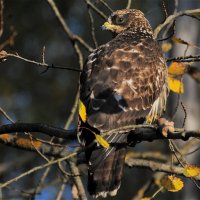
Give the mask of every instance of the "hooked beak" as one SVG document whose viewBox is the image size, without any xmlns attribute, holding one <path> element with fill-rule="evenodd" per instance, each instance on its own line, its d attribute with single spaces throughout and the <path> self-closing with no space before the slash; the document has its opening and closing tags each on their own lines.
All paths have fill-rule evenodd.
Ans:
<svg viewBox="0 0 200 200">
<path fill-rule="evenodd" d="M 114 26 L 108 22 L 105 22 L 102 26 L 102 30 L 112 30 L 112 26 Z"/>
<path fill-rule="evenodd" d="M 123 27 L 121 27 L 118 25 L 112 24 L 111 20 L 107 19 L 109 20 L 102 25 L 102 30 L 107 30 L 111 31 L 115 33 L 121 33 L 119 32 L 123 31 Z"/>
</svg>

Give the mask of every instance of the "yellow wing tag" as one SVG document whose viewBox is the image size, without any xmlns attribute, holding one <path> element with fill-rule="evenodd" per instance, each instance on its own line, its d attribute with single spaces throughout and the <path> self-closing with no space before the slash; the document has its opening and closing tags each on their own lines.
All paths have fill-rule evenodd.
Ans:
<svg viewBox="0 0 200 200">
<path fill-rule="evenodd" d="M 101 136 L 97 134 L 95 134 L 96 139 L 99 144 L 104 148 L 109 148 L 110 146 L 110 144 Z"/>
<path fill-rule="evenodd" d="M 79 115 L 82 121 L 85 123 L 87 118 L 86 109 L 86 108 L 82 101 L 80 99 L 79 104 Z"/>
</svg>

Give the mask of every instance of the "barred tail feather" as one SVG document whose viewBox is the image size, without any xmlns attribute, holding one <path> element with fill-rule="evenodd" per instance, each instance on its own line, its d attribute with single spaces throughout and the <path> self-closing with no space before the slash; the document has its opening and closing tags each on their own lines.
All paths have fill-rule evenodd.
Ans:
<svg viewBox="0 0 200 200">
<path fill-rule="evenodd" d="M 120 188 L 122 175 L 123 174 L 124 162 L 126 153 L 126 149 L 125 145 L 120 147 L 112 147 L 106 150 L 101 148 L 102 149 L 97 149 L 93 150 L 88 162 L 89 167 L 88 172 L 88 190 L 90 194 L 94 197 L 101 197 L 114 196 L 116 195 L 119 188 Z M 114 140 L 113 138 L 111 139 L 115 142 L 123 142 L 126 136 L 124 134 L 122 135 L 115 135 Z"/>
<path fill-rule="evenodd" d="M 91 195 L 97 198 L 98 197 L 106 197 L 107 195 L 111 196 L 115 196 L 120 186 L 121 182 L 121 178 L 123 173 L 124 161 L 126 152 L 126 148 L 124 147 L 125 148 L 116 149 L 111 153 L 109 155 L 106 159 L 102 160 L 101 164 L 97 167 L 94 171 L 89 168 L 88 175 L 88 190 Z M 100 148 L 99 150 L 95 150 L 98 151 L 102 151 Z"/>
</svg>

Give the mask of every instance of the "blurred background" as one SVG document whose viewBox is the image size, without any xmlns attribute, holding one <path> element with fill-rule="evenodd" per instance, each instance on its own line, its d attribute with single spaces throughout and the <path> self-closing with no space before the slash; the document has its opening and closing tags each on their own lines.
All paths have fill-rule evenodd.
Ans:
<svg viewBox="0 0 200 200">
<path fill-rule="evenodd" d="M 50 124 L 59 127 L 63 127 L 73 105 L 77 90 L 79 74 L 78 72 L 59 69 L 50 69 L 43 74 L 44 68 L 13 58 L 9 58 L 5 61 L 0 63 L 0 107 L 4 109 L 11 117 L 14 121 L 27 122 L 38 122 Z M 26 58 L 40 62 L 42 61 L 42 50 L 45 45 L 45 61 L 50 65 L 54 64 L 59 66 L 76 68 L 80 67 L 72 44 L 66 35 L 46 0 L 6 0 L 4 3 L 4 32 L 0 39 L 0 43 L 4 42 L 15 30 L 17 34 L 12 45 L 3 49 L 10 53 L 17 53 Z M 28 152 L 16 149 L 0 144 L 0 182 L 4 182 L 33 167 L 43 163 L 43 159 L 33 152 Z M 55 0 L 55 2 L 72 32 L 80 36 L 93 47 L 90 24 L 87 6 L 84 0 Z M 187 111 L 186 128 L 194 130 L 199 128 L 200 110 L 199 102 L 200 96 L 200 89 L 193 79 L 186 75 L 184 78 L 185 88 L 185 92 L 181 97 Z M 130 169 L 126 168 L 119 195 L 114 199 L 132 199 L 140 187 L 151 177 L 153 173 L 147 170 L 141 169 Z M 150 22 L 153 28 L 162 23 L 165 18 L 161 0 L 132 0 L 131 8 L 141 9 Z M 200 22 L 192 18 L 186 17 L 177 18 L 175 35 L 195 45 L 200 45 Z M 10 186 L 2 191 L 3 195 L 7 199 L 28 199 L 24 191 L 30 191 L 37 183 L 43 171 L 29 176 Z M 185 188 L 181 192 L 175 193 L 163 193 L 158 195 L 155 199 L 168 199 L 175 200 L 179 199 L 188 200 L 195 200 L 200 199 L 200 193 L 196 186 L 189 180 L 183 179 L 186 184 Z M 47 186 L 37 195 L 35 199 L 55 199 L 60 186 L 58 169 L 53 167 L 50 175 L 47 180 Z M 169 148 L 167 142 L 161 141 L 138 144 L 133 150 L 139 152 L 148 151 L 169 153 Z M 98 45 L 105 43 L 111 39 L 111 34 L 101 30 L 101 26 L 105 21 L 93 11 L 95 30 Z M 188 9 L 192 9 L 200 7 L 200 0 L 179 0 L 178 11 Z M 173 48 L 165 57 L 183 56 L 185 48 L 185 46 L 178 44 L 173 44 Z M 122 0 L 107 0 L 106 2 L 113 10 L 122 9 L 126 7 L 128 1 Z M 177 95 L 170 94 L 168 112 L 171 116 L 177 103 Z M 184 113 L 180 107 L 175 117 L 176 126 L 181 126 L 184 118 Z M 174 10 L 174 0 L 167 0 L 165 3 L 168 15 L 172 14 Z M 91 1 L 103 12 L 109 17 L 110 11 L 103 6 L 98 0 Z M 200 160 L 196 153 L 186 157 L 189 163 L 198 164 Z M 70 192 L 70 185 L 66 189 L 63 199 L 72 199 Z M 197 49 L 189 48 L 187 55 L 194 55 L 200 53 Z M 89 54 L 82 46 L 81 48 L 85 60 Z M 4 124 L 9 122 L 0 114 L 0 123 Z M 184 142 L 178 142 L 179 147 L 184 146 Z M 86 183 L 86 178 L 84 175 L 84 183 Z M 193 63 L 198 67 L 199 63 Z M 72 124 L 71 129 L 76 125 Z"/>
</svg>

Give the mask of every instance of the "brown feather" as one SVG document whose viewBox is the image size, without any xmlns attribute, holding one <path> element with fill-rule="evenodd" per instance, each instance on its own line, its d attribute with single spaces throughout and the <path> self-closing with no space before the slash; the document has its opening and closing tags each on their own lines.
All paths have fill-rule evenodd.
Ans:
<svg viewBox="0 0 200 200">
<path fill-rule="evenodd" d="M 112 40 L 106 44 L 99 47 L 89 56 L 81 75 L 81 88 L 80 97 L 86 107 L 87 115 L 87 125 L 100 133 L 103 131 L 110 130 L 128 125 L 135 124 L 138 120 L 147 116 L 151 110 L 154 115 L 159 107 L 159 115 L 164 108 L 165 101 L 160 101 L 167 96 L 164 88 L 167 87 L 166 79 L 167 73 L 166 65 L 160 47 L 153 37 L 153 32 L 148 22 L 141 11 L 135 10 L 129 10 L 125 9 L 114 12 L 111 16 L 108 21 L 114 24 L 109 27 L 116 31 L 119 25 L 118 35 Z M 89 189 L 90 193 L 96 196 L 103 196 L 115 194 L 119 186 L 123 169 L 123 165 L 125 153 L 125 147 L 118 148 L 116 147 L 109 148 L 105 154 L 105 150 L 99 149 L 93 147 L 87 150 L 86 155 L 89 165 Z M 126 142 L 126 137 L 121 138 L 119 134 L 115 134 L 105 139 L 111 142 L 113 138 L 116 143 Z M 126 23 L 120 25 L 116 24 L 116 18 L 125 16 Z M 86 141 L 86 144 L 91 143 Z"/>
</svg>

